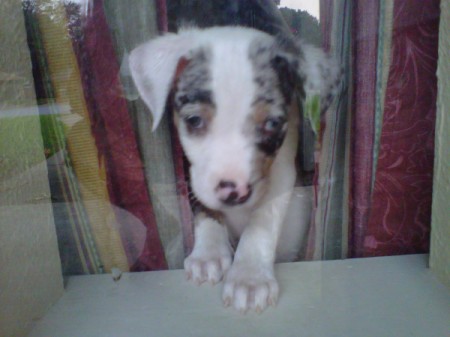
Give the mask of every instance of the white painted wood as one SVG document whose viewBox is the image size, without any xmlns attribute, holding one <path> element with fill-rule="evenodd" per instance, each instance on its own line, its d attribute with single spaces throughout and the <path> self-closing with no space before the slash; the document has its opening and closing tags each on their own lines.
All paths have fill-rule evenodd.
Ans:
<svg viewBox="0 0 450 337">
<path fill-rule="evenodd" d="M 46 161 L 38 107 L 35 92 L 32 64 L 25 22 L 23 2 L 14 0 L 0 0 L 0 44 L 1 48 L 0 65 L 0 337 L 23 337 L 30 331 L 29 324 L 38 317 L 42 317 L 63 293 L 63 281 L 48 178 L 48 170 Z"/>
<path fill-rule="evenodd" d="M 450 190 L 449 186 L 450 178 L 450 148 L 448 145 L 450 141 L 450 116 L 449 112 L 450 102 L 450 90 L 448 90 L 450 83 L 450 37 L 448 33 L 450 26 L 450 0 L 442 0 L 440 3 L 441 8 L 439 33 L 439 52 L 437 73 L 438 81 L 438 93 L 436 119 L 435 147 L 433 195 L 431 225 L 431 229 L 430 267 L 446 285 L 450 288 L 450 240 L 449 207 Z"/>
<path fill-rule="evenodd" d="M 44 319 L 38 322 L 30 336 L 99 337 L 130 336 L 209 336 L 296 336 L 337 336 L 342 337 L 391 336 L 445 337 L 450 335 L 450 293 L 435 277 L 427 267 L 428 258 L 425 254 L 393 257 L 316 262 L 303 262 L 277 265 L 276 271 L 282 290 L 278 307 L 265 310 L 260 316 L 253 313 L 242 315 L 230 309 L 223 308 L 220 301 L 221 284 L 214 287 L 208 285 L 196 286 L 185 281 L 183 271 L 170 271 L 124 274 L 118 282 L 114 282 L 111 275 L 81 276 L 69 278 L 65 294 Z"/>
</svg>

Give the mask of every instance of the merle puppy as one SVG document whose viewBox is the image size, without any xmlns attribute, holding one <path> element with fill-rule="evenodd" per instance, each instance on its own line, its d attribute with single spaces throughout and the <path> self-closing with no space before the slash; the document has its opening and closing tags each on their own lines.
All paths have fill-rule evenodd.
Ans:
<svg viewBox="0 0 450 337">
<path fill-rule="evenodd" d="M 298 134 L 298 116 L 294 96 L 320 95 L 324 105 L 336 87 L 339 69 L 321 50 L 304 44 L 282 40 L 257 30 L 240 27 L 216 27 L 205 29 L 190 29 L 156 38 L 136 48 L 130 55 L 130 66 L 133 78 L 142 98 L 150 109 L 153 117 L 153 130 L 157 127 L 169 99 L 174 110 L 173 116 L 185 154 L 190 162 L 190 173 L 193 193 L 205 207 L 195 217 L 195 244 L 193 250 L 184 263 L 187 276 L 197 283 L 209 282 L 214 284 L 224 279 L 223 300 L 226 306 L 230 305 L 243 312 L 250 309 L 259 312 L 276 303 L 280 289 L 274 274 L 274 263 L 278 255 L 283 257 L 283 251 L 296 249 L 280 241 L 279 237 L 289 237 L 290 224 L 284 224 L 296 177 L 295 162 Z"/>
</svg>

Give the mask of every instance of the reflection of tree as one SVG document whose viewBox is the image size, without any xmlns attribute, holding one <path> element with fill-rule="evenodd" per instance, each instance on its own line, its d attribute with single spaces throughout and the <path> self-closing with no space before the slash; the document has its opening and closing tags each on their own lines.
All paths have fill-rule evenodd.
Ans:
<svg viewBox="0 0 450 337">
<path fill-rule="evenodd" d="M 276 0 L 272 0 L 273 4 L 267 1 L 253 0 L 216 0 L 212 1 L 196 0 L 166 0 L 167 7 L 169 31 L 177 31 L 180 25 L 204 27 L 231 25 L 240 25 L 253 27 L 264 31 L 273 34 L 279 33 L 279 26 L 280 22 L 278 13 L 276 13 L 276 8 L 280 1 Z M 319 46 L 321 45 L 321 37 L 320 28 L 318 20 L 305 11 L 291 9 L 289 8 L 278 8 L 294 35 L 299 37 L 309 43 Z"/>
<path fill-rule="evenodd" d="M 38 18 L 48 20 L 49 24 L 60 25 L 58 26 L 65 25 L 67 28 L 67 36 L 64 38 L 70 38 L 73 40 L 81 40 L 82 32 L 80 20 L 88 14 L 87 10 L 90 0 L 23 0 L 22 3 L 22 8 L 26 17 L 28 17 L 28 22 L 30 23 L 38 24 L 39 20 Z"/>
<path fill-rule="evenodd" d="M 282 18 L 273 0 L 216 0 L 212 1 L 198 0 L 166 0 L 167 7 L 169 31 L 177 31 L 179 27 L 184 26 L 208 27 L 215 26 L 243 26 L 252 27 L 273 35 L 283 32 L 285 28 Z"/>
<path fill-rule="evenodd" d="M 59 23 L 60 22 L 65 20 L 65 17 L 61 13 L 60 9 L 64 4 L 72 2 L 71 1 L 51 0 L 45 0 L 41 1 L 37 0 L 26 0 L 22 2 L 22 6 L 24 10 L 29 12 L 35 14 L 39 13 L 41 15 L 45 15 L 51 20 Z"/>
<path fill-rule="evenodd" d="M 280 13 L 281 12 L 286 22 L 291 29 L 292 33 L 307 42 L 317 46 L 321 46 L 321 34 L 319 22 L 315 17 L 311 16 L 308 12 L 300 10 L 296 10 L 289 8 L 285 7 L 280 9 Z"/>
</svg>

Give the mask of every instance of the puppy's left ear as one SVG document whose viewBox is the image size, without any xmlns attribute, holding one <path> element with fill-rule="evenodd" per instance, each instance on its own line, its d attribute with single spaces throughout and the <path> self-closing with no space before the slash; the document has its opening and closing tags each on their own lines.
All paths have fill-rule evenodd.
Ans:
<svg viewBox="0 0 450 337">
<path fill-rule="evenodd" d="M 328 108 L 339 89 L 342 78 L 342 69 L 335 59 L 326 55 L 322 50 L 313 46 L 301 43 L 299 47 L 303 55 L 300 59 L 298 70 L 300 76 L 304 82 L 304 88 L 307 101 L 319 96 L 320 102 L 320 112 L 323 113 Z"/>
<path fill-rule="evenodd" d="M 176 69 L 181 58 L 188 53 L 192 46 L 192 42 L 190 36 L 184 35 L 168 34 L 150 41 L 139 46 L 131 52 L 129 63 L 132 77 L 139 92 L 146 105 L 149 107 L 153 117 L 153 123 L 152 132 L 156 129 L 163 115 L 168 95 L 175 76 Z"/>
</svg>

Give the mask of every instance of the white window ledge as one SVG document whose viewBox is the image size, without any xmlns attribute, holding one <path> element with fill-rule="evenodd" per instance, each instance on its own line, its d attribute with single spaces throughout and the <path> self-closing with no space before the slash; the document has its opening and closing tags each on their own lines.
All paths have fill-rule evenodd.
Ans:
<svg viewBox="0 0 450 337">
<path fill-rule="evenodd" d="M 170 271 L 123 274 L 119 281 L 114 282 L 111 275 L 79 276 L 69 278 L 65 294 L 44 318 L 36 322 L 30 336 L 92 337 L 177 336 L 240 336 L 285 336 L 394 337 L 410 336 L 427 337 L 450 337 L 450 292 L 438 281 L 427 267 L 428 255 L 410 255 L 390 257 L 316 262 L 303 262 L 278 265 L 276 269 L 281 289 L 281 295 L 277 308 L 269 308 L 261 314 L 249 313 L 242 315 L 231 309 L 223 307 L 220 300 L 221 284 L 196 286 L 186 281 L 182 271 Z"/>
</svg>

